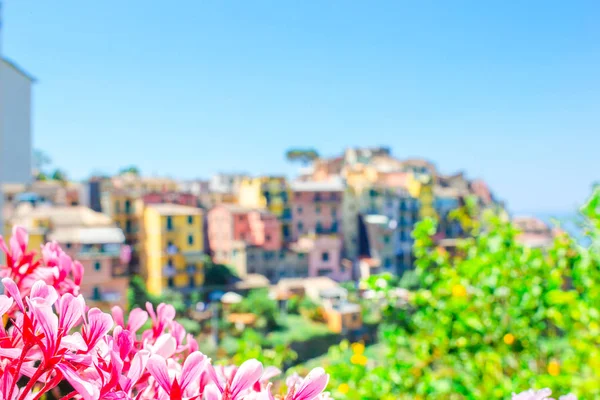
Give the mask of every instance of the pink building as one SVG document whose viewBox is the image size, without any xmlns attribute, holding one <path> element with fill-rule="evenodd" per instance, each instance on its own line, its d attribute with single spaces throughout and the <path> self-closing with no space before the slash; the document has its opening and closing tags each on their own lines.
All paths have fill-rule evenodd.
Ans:
<svg viewBox="0 0 600 400">
<path fill-rule="evenodd" d="M 307 235 L 302 237 L 296 242 L 292 244 L 293 250 L 307 253 L 308 257 L 308 277 L 324 276 L 329 277 L 338 281 L 343 281 L 351 279 L 352 275 L 352 271 L 343 265 L 341 257 L 342 247 L 342 239 L 337 235 Z"/>
<path fill-rule="evenodd" d="M 144 204 L 161 204 L 165 203 L 183 205 L 193 207 L 197 207 L 199 203 L 199 198 L 195 194 L 182 192 L 154 192 L 143 195 L 143 200 Z"/>
<path fill-rule="evenodd" d="M 338 281 L 342 281 L 351 279 L 351 272 L 349 268 L 345 268 L 342 264 L 341 256 L 342 246 L 342 241 L 340 237 L 336 235 L 317 235 L 319 236 L 301 238 L 299 242 L 307 240 L 311 241 L 311 248 L 309 253 L 308 272 L 310 277 L 323 276 L 329 277 Z"/>
<path fill-rule="evenodd" d="M 311 234 L 341 234 L 342 216 L 342 199 L 344 187 L 343 182 L 339 179 L 332 179 L 325 181 L 296 181 L 291 185 L 293 193 L 291 201 L 292 207 L 292 240 L 298 240 L 302 235 Z"/>
<path fill-rule="evenodd" d="M 207 217 L 209 246 L 215 261 L 225 263 L 230 262 L 235 255 L 234 241 L 241 241 L 251 246 L 259 246 L 268 251 L 280 250 L 282 245 L 281 226 L 276 216 L 267 212 L 226 204 L 221 204 L 210 210 Z"/>
</svg>

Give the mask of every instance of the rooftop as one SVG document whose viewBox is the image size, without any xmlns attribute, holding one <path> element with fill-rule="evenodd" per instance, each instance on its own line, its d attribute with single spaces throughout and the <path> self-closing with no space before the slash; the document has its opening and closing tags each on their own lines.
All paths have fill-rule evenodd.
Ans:
<svg viewBox="0 0 600 400">
<path fill-rule="evenodd" d="M 296 192 L 340 192 L 344 190 L 344 184 L 342 179 L 338 177 L 332 179 L 323 181 L 295 181 L 291 183 L 291 189 Z"/>
<path fill-rule="evenodd" d="M 202 215 L 202 210 L 198 208 L 194 207 L 187 206 L 174 204 L 152 204 L 147 207 L 154 210 L 159 213 L 157 214 L 169 216 L 180 215 Z"/>
<path fill-rule="evenodd" d="M 361 309 L 360 305 L 353 303 L 344 302 L 336 305 L 332 308 L 337 311 L 343 314 L 347 314 L 360 313 Z"/>
<path fill-rule="evenodd" d="M 38 80 L 30 74 L 12 60 L 6 58 L 2 58 L 3 63 L 31 81 L 33 83 L 34 83 Z"/>
</svg>

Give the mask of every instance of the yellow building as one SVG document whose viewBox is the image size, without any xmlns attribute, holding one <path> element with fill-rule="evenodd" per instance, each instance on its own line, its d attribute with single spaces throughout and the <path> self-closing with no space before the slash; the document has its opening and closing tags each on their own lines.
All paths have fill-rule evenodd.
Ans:
<svg viewBox="0 0 600 400">
<path fill-rule="evenodd" d="M 418 198 L 420 203 L 419 214 L 419 218 L 427 218 L 425 217 L 437 218 L 437 214 L 435 208 L 433 188 L 434 187 L 432 175 L 416 175 L 412 174 L 409 179 L 408 184 L 408 189 L 411 196 Z"/>
<path fill-rule="evenodd" d="M 204 251 L 203 218 L 202 211 L 197 208 L 187 206 L 168 204 L 149 205 L 144 209 L 143 222 L 143 256 L 144 260 L 142 274 L 146 280 L 148 291 L 153 294 L 160 294 L 164 289 L 175 290 L 188 294 L 197 291 L 204 281 Z"/>
</svg>

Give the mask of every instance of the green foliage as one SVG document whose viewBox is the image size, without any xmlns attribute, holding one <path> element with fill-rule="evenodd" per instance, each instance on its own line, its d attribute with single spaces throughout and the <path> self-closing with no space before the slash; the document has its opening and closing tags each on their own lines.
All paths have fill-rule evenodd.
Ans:
<svg viewBox="0 0 600 400">
<path fill-rule="evenodd" d="M 517 240 L 518 232 L 503 215 L 488 211 L 480 212 L 469 204 L 457 215 L 473 237 L 462 240 L 454 256 L 435 246 L 431 237 L 436 231 L 435 220 L 423 220 L 414 230 L 415 244 L 417 289 L 411 293 L 409 305 L 402 303 L 393 295 L 395 283 L 388 280 L 371 280 L 370 287 L 385 295 L 384 322 L 381 334 L 388 356 L 364 359 L 351 356 L 342 345 L 332 349 L 325 367 L 332 376 L 333 395 L 337 398 L 358 399 L 390 398 L 399 399 L 468 399 L 509 398 L 511 393 L 534 388 L 550 387 L 556 393 L 571 391 L 583 398 L 598 398 L 600 394 L 600 227 L 600 190 L 596 189 L 594 195 L 581 211 L 587 219 L 589 246 L 583 247 L 566 235 L 557 236 L 552 247 L 546 250 L 523 247 Z"/>
<path fill-rule="evenodd" d="M 201 326 L 200 323 L 194 320 L 186 318 L 177 318 L 176 321 L 184 327 L 186 331 L 187 332 L 193 335 L 195 335 L 199 334 L 201 330 Z"/>
<path fill-rule="evenodd" d="M 280 323 L 279 329 L 271 332 L 266 336 L 265 345 L 269 346 L 288 345 L 293 342 L 304 342 L 319 336 L 329 335 L 331 333 L 326 325 L 319 323 L 312 322 L 301 316 L 295 315 L 288 315 L 279 319 Z"/>
<path fill-rule="evenodd" d="M 241 338 L 237 342 L 237 349 L 235 349 L 235 354 L 232 358 L 231 362 L 237 366 L 249 359 L 257 359 L 265 365 L 272 366 L 282 369 L 286 365 L 293 361 L 297 358 L 297 354 L 285 344 L 279 344 L 269 348 L 262 348 L 262 342 L 263 336 L 254 330 L 250 329 L 245 329 Z"/>
<path fill-rule="evenodd" d="M 59 169 L 57 169 L 52 173 L 51 178 L 51 179 L 56 181 L 65 182 L 67 181 L 67 177 L 65 172 Z"/>
<path fill-rule="evenodd" d="M 244 313 L 253 313 L 257 315 L 257 322 L 256 327 L 270 331 L 279 327 L 278 318 L 279 312 L 277 302 L 269 297 L 268 290 L 266 289 L 257 289 L 249 292 L 249 293 L 240 303 L 232 305 L 231 309 L 233 312 Z"/>
<path fill-rule="evenodd" d="M 187 308 L 181 293 L 172 291 L 166 291 L 160 296 L 156 296 L 148 293 L 144 280 L 139 276 L 133 276 L 130 280 L 128 291 L 128 304 L 130 310 L 137 307 L 145 309 L 146 302 L 150 302 L 155 308 L 161 303 L 165 303 L 173 305 L 178 314 L 184 314 Z"/>
<path fill-rule="evenodd" d="M 136 166 L 133 165 L 119 169 L 119 175 L 130 174 L 132 174 L 138 176 L 142 173 L 141 172 L 139 168 Z"/>
<path fill-rule="evenodd" d="M 222 264 L 216 264 L 210 261 L 205 264 L 205 280 L 204 285 L 209 287 L 212 286 L 218 286 L 227 285 L 233 282 L 237 277 L 237 275 L 234 270 L 230 267 L 226 265 Z"/>
<path fill-rule="evenodd" d="M 311 148 L 305 149 L 298 149 L 294 148 L 287 151 L 286 154 L 286 159 L 291 162 L 300 162 L 305 165 L 319 158 L 319 154 L 316 150 Z"/>
</svg>

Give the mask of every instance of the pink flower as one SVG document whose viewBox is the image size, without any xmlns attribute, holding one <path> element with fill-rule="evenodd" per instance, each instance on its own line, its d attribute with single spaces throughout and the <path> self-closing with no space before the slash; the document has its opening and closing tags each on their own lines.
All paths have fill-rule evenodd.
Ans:
<svg viewBox="0 0 600 400">
<path fill-rule="evenodd" d="M 328 384 L 329 378 L 328 374 L 325 373 L 324 369 L 319 367 L 310 371 L 306 378 L 299 382 L 288 388 L 288 392 L 285 398 L 287 400 L 312 400 L 321 394 Z"/>
<path fill-rule="evenodd" d="M 263 371 L 262 364 L 255 359 L 251 359 L 244 362 L 235 372 L 231 378 L 225 380 L 217 376 L 216 372 L 212 366 L 209 366 L 209 373 L 218 390 L 222 396 L 222 400 L 233 400 L 242 399 L 244 394 L 258 381 L 261 376 Z M 214 396 L 214 391 L 212 395 Z"/>
<path fill-rule="evenodd" d="M 199 352 L 195 352 L 188 356 L 183 365 L 181 372 L 177 374 L 174 378 L 170 377 L 168 365 L 166 359 L 158 355 L 154 355 L 149 359 L 146 367 L 158 384 L 171 400 L 182 399 L 187 394 L 189 395 L 185 397 L 192 397 L 187 390 L 197 388 L 197 382 L 204 367 L 207 360 L 205 356 Z"/>
</svg>

